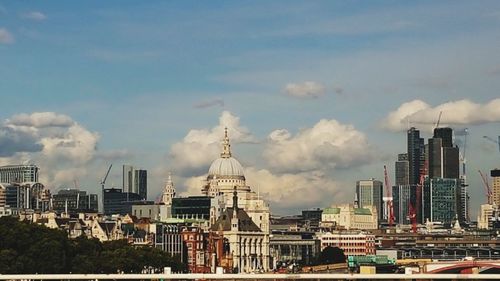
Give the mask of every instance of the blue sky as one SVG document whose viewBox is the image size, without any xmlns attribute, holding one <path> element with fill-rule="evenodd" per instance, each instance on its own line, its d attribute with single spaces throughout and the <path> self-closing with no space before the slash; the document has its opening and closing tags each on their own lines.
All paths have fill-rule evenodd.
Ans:
<svg viewBox="0 0 500 281">
<path fill-rule="evenodd" d="M 186 137 L 192 129 L 205 130 L 206 140 L 229 122 L 244 133 L 235 138 L 233 147 L 239 160 L 250 169 L 267 171 L 282 187 L 271 185 L 263 189 L 287 189 L 301 193 L 307 189 L 294 186 L 293 181 L 305 185 L 320 173 L 322 180 L 314 184 L 333 186 L 312 191 L 329 195 L 306 203 L 292 202 L 287 206 L 275 207 L 281 212 L 292 212 L 300 208 L 351 201 L 355 179 L 375 177 L 381 179 L 383 164 L 392 167 L 398 153 L 405 151 L 405 129 L 384 126 L 380 124 L 404 103 L 420 99 L 430 107 L 414 116 L 416 127 L 429 128 L 429 118 L 436 120 L 440 105 L 465 99 L 478 106 L 489 104 L 500 96 L 500 3 L 493 1 L 212 1 L 88 1 L 79 3 L 63 1 L 0 1 L 0 93 L 3 105 L 0 117 L 5 127 L 20 113 L 49 112 L 69 116 L 75 123 L 99 137 L 79 139 L 65 130 L 57 132 L 36 127 L 38 142 L 63 136 L 91 146 L 81 150 L 87 154 L 82 159 L 75 151 L 69 165 L 58 165 L 57 157 L 47 155 L 58 150 L 18 151 L 2 159 L 2 163 L 10 163 L 29 158 L 39 162 L 48 174 L 61 169 L 60 177 L 50 175 L 47 179 L 54 187 L 71 185 L 71 178 L 77 178 L 85 188 L 93 191 L 107 163 L 130 163 L 150 170 L 150 187 L 152 198 L 160 191 L 168 170 L 173 170 L 179 190 L 196 190 L 193 176 L 202 176 L 210 164 L 207 158 L 188 163 L 172 146 L 186 148 Z M 339 134 L 353 131 L 363 135 L 362 143 L 367 144 L 366 158 L 341 159 L 337 156 L 319 157 L 314 149 L 307 157 L 308 169 L 279 168 L 269 157 L 270 153 L 292 144 L 300 147 L 300 132 L 307 132 L 323 119 L 353 127 L 340 129 L 323 141 L 334 143 Z M 484 199 L 476 169 L 488 170 L 498 165 L 500 153 L 495 153 L 494 145 L 485 141 L 482 135 L 499 136 L 499 114 L 494 102 L 482 117 L 471 117 L 474 105 L 452 104 L 444 112 L 442 122 L 458 129 L 468 127 L 470 132 L 467 158 L 471 166 L 469 177 L 473 184 L 473 213 Z M 336 143 L 324 155 L 345 154 L 345 143 L 357 143 L 351 138 L 344 143 Z M 273 139 L 272 132 L 285 128 L 291 136 L 285 141 Z M 217 144 L 200 140 L 209 155 L 217 155 Z M 118 168 L 111 173 L 115 184 L 120 184 Z M 312 129 L 305 139 L 319 135 Z M 202 154 L 202 151 L 185 150 L 185 153 Z M 271 197 L 279 201 L 275 191 L 269 191 Z M 295 161 L 303 161 L 297 155 L 289 155 Z M 287 176 L 294 180 L 283 182 Z M 88 151 L 95 144 L 98 149 Z"/>
</svg>

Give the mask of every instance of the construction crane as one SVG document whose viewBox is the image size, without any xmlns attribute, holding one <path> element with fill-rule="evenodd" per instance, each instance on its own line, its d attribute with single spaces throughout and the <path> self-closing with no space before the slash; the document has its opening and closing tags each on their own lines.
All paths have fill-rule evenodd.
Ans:
<svg viewBox="0 0 500 281">
<path fill-rule="evenodd" d="M 384 174 L 386 190 L 387 202 L 388 216 L 387 220 L 390 227 L 391 225 L 392 227 L 394 220 L 393 201 L 390 183 L 389 184 L 389 179 L 386 166 L 384 164 Z"/>
<path fill-rule="evenodd" d="M 491 205 L 493 204 L 492 198 L 492 194 L 491 189 L 489 185 L 488 180 L 484 174 L 479 170 L 478 169 L 479 174 L 480 174 L 485 188 L 487 199 L 487 203 Z"/>
<path fill-rule="evenodd" d="M 499 146 L 498 147 L 500 153 L 500 136 L 498 136 L 498 140 L 496 140 L 488 136 L 484 136 L 482 137 L 490 141 L 491 142 L 495 143 Z"/>
<path fill-rule="evenodd" d="M 111 163 L 104 177 L 101 181 L 100 183 L 102 188 L 102 196 L 101 200 L 102 204 L 102 210 L 104 214 L 104 195 L 105 183 L 112 167 L 112 165 Z"/>
<path fill-rule="evenodd" d="M 426 175 L 422 174 L 420 176 L 420 181 L 418 185 L 416 187 L 416 198 L 415 207 L 411 201 L 408 202 L 408 218 L 410 221 L 412 225 L 412 232 L 415 233 L 417 232 L 417 227 L 418 213 L 420 209 L 421 197 L 421 192 L 424 184 L 425 176 Z"/>
<path fill-rule="evenodd" d="M 440 111 L 437 122 L 435 127 L 436 128 L 434 129 L 439 128 L 439 126 L 442 114 L 442 111 Z"/>
</svg>

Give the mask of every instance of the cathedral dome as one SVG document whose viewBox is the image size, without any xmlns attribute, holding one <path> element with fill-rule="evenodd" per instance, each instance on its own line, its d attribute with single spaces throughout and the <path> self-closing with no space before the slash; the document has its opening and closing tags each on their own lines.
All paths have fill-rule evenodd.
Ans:
<svg viewBox="0 0 500 281">
<path fill-rule="evenodd" d="M 208 175 L 208 179 L 220 178 L 225 179 L 239 179 L 243 180 L 245 179 L 242 165 L 239 162 L 239 161 L 232 157 L 230 147 L 229 139 L 227 133 L 227 127 L 225 133 L 225 137 L 223 143 L 223 149 L 220 158 L 213 161 L 209 169 Z"/>
<path fill-rule="evenodd" d="M 226 158 L 219 158 L 214 161 L 210 166 L 208 174 L 209 178 L 214 178 L 212 177 L 221 178 L 225 178 L 244 179 L 243 167 L 236 159 L 232 157 Z"/>
</svg>

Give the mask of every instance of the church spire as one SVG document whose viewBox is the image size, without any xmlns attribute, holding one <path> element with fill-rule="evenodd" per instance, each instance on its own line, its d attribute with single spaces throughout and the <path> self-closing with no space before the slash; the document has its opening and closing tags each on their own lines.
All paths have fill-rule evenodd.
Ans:
<svg viewBox="0 0 500 281">
<path fill-rule="evenodd" d="M 231 153 L 229 139 L 227 129 L 227 127 L 225 127 L 225 134 L 223 142 L 223 149 L 221 155 L 222 158 L 229 158 L 231 157 Z"/>
<path fill-rule="evenodd" d="M 164 203 L 166 205 L 170 205 L 172 204 L 172 200 L 175 195 L 175 188 L 172 180 L 172 176 L 170 172 L 169 172 L 167 181 L 166 182 L 165 187 L 163 191 L 162 198 L 162 203 Z"/>
</svg>

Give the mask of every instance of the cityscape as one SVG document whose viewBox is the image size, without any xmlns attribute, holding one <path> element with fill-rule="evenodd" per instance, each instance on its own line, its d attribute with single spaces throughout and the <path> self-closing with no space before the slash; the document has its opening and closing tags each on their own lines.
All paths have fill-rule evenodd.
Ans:
<svg viewBox="0 0 500 281">
<path fill-rule="evenodd" d="M 315 279 L 319 280 L 388 279 L 392 280 L 477 279 L 497 280 L 500 273 L 500 139 L 499 56 L 500 5 L 496 2 L 439 1 L 405 2 L 283 1 L 250 3 L 219 1 L 203 3 L 174 1 L 82 3 L 0 2 L 0 91 L 5 109 L 0 114 L 0 280 L 158 280 Z"/>
</svg>

